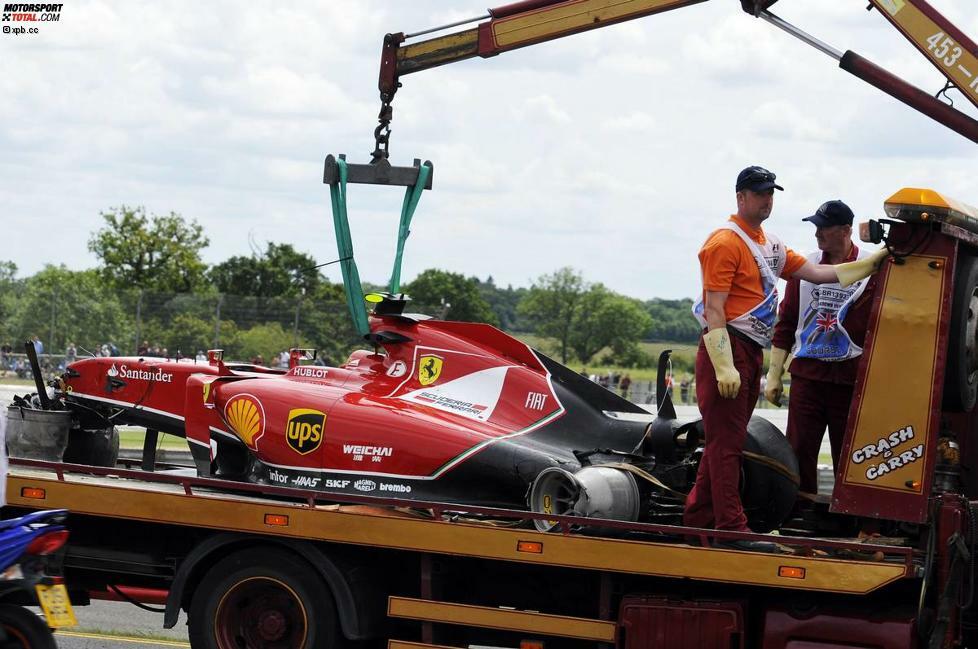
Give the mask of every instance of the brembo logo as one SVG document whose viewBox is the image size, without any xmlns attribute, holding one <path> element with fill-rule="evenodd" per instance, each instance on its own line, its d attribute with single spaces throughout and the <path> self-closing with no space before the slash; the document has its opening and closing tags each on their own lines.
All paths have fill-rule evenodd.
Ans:
<svg viewBox="0 0 978 649">
<path fill-rule="evenodd" d="M 311 409 L 292 409 L 289 414 L 286 430 L 287 442 L 291 448 L 301 455 L 306 455 L 318 449 L 322 442 L 324 425 L 326 420 L 326 414 L 320 411 Z"/>
<path fill-rule="evenodd" d="M 132 369 L 123 364 L 117 368 L 114 363 L 107 372 L 108 377 L 118 377 L 126 379 L 152 381 L 167 383 L 173 383 L 173 374 L 165 372 L 161 369 L 152 370 Z"/>
</svg>

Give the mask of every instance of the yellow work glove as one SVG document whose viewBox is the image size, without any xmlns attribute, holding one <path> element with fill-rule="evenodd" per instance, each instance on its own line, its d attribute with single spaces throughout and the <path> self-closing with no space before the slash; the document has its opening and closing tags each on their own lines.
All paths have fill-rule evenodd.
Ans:
<svg viewBox="0 0 978 649">
<path fill-rule="evenodd" d="M 834 266 L 839 282 L 842 287 L 847 287 L 860 280 L 870 276 L 878 270 L 882 262 L 889 253 L 884 247 L 861 259 L 855 261 L 839 264 Z"/>
<path fill-rule="evenodd" d="M 718 391 L 723 398 L 731 399 L 736 397 L 741 386 L 741 377 L 734 365 L 730 338 L 726 328 L 718 328 L 709 331 L 703 336 L 703 340 L 717 377 Z"/>
<path fill-rule="evenodd" d="M 766 384 L 764 395 L 767 401 L 776 406 L 780 406 L 783 393 L 783 386 L 782 377 L 786 366 L 786 362 L 788 355 L 788 351 L 777 347 L 772 347 L 770 355 L 770 364 L 766 379 Z"/>
</svg>

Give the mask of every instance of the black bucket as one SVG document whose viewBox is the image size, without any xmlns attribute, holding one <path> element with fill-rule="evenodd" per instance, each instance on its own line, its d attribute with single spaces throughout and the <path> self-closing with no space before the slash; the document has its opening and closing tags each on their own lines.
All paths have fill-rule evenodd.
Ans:
<svg viewBox="0 0 978 649">
<path fill-rule="evenodd" d="M 67 411 L 39 410 L 10 405 L 7 410 L 6 443 L 10 457 L 60 462 L 67 446 L 69 432 L 71 425 L 71 413 Z"/>
</svg>

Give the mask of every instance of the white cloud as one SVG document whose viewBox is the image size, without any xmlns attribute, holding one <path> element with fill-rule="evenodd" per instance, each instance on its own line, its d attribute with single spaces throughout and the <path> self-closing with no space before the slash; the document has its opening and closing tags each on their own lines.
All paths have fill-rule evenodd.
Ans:
<svg viewBox="0 0 978 649">
<path fill-rule="evenodd" d="M 485 59 L 479 58 L 407 76 L 395 99 L 391 150 L 394 164 L 409 164 L 414 156 L 435 162 L 435 190 L 421 200 L 405 262 L 405 277 L 433 265 L 518 285 L 564 265 L 576 266 L 590 279 L 637 297 L 694 295 L 698 288 L 697 248 L 733 208 L 733 177 L 745 165 L 759 163 L 776 171 L 785 186 L 771 224 L 787 242 L 803 250 L 811 243 L 810 227 L 800 220 L 827 198 L 843 198 L 861 215 L 878 215 L 884 199 L 903 185 L 929 185 L 969 203 L 978 203 L 975 146 L 838 69 L 834 61 L 740 10 L 736 2 L 708 2 Z M 213 243 L 204 255 L 210 263 L 250 251 L 247 240 L 292 242 L 324 262 L 337 258 L 321 164 L 327 153 L 347 153 L 351 161 L 367 161 L 379 106 L 376 87 L 381 41 L 387 32 L 412 31 L 481 14 L 485 5 L 434 1 L 243 5 L 225 0 L 203 3 L 78 1 L 65 6 L 62 21 L 32 38 L 0 35 L 0 195 L 5 253 L 26 275 L 53 261 L 81 269 L 95 264 L 84 243 L 102 223 L 98 212 L 123 203 L 200 219 Z M 939 89 L 941 77 L 883 17 L 845 0 L 777 4 L 778 14 L 842 50 L 851 48 L 929 90 Z M 349 210 L 364 278 L 381 282 L 389 271 L 403 190 L 351 186 Z M 975 39 L 978 35 L 972 0 L 933 0 L 933 4 Z"/>
</svg>

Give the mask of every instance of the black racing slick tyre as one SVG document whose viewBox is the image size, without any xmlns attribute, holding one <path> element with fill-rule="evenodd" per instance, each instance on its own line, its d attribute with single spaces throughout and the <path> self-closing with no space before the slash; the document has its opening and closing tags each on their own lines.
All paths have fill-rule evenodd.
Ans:
<svg viewBox="0 0 978 649">
<path fill-rule="evenodd" d="M 268 548 L 238 551 L 216 563 L 205 575 L 195 590 L 189 612 L 189 638 L 193 649 L 334 649 L 341 639 L 334 600 L 330 590 L 314 568 L 306 561 L 286 551 Z"/>
<path fill-rule="evenodd" d="M 52 632 L 41 618 L 31 611 L 20 606 L 9 604 L 0 604 L 0 649 L 58 649 Z"/>
<path fill-rule="evenodd" d="M 968 255 L 962 252 L 958 257 L 955 277 L 951 319 L 949 327 L 946 359 L 944 391 L 944 408 L 951 411 L 967 412 L 974 408 L 978 394 L 978 333 L 978 257 Z"/>
<path fill-rule="evenodd" d="M 787 439 L 775 425 L 758 416 L 752 416 L 748 424 L 742 467 L 741 497 L 748 525 L 753 532 L 766 533 L 778 528 L 787 517 L 794 506 L 799 487 L 799 472 L 797 459 Z"/>
<path fill-rule="evenodd" d="M 107 467 L 113 467 L 117 464 L 120 443 L 119 434 L 114 425 L 103 429 L 74 429 L 69 432 L 68 442 L 63 457 L 65 462 Z"/>
</svg>

